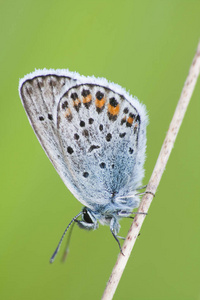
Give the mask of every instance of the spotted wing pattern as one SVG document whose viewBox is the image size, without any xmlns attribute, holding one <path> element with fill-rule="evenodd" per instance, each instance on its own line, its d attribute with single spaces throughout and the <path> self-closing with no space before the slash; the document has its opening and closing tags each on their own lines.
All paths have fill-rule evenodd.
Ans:
<svg viewBox="0 0 200 300">
<path fill-rule="evenodd" d="M 140 183 L 143 176 L 143 168 L 146 139 L 146 124 L 141 126 L 141 119 L 144 115 L 143 108 L 139 111 L 140 107 L 135 99 L 134 100 L 138 107 L 134 106 L 131 100 L 126 98 L 126 95 L 115 92 L 111 85 L 104 86 L 97 82 L 93 83 L 85 77 L 81 80 L 75 76 L 72 78 L 67 76 L 54 74 L 48 74 L 43 76 L 39 75 L 26 79 L 21 83 L 20 92 L 23 104 L 33 128 L 41 144 L 49 158 L 65 184 L 80 202 L 88 207 L 93 208 L 93 204 L 105 205 L 117 197 L 127 195 L 136 189 Z"/>
</svg>

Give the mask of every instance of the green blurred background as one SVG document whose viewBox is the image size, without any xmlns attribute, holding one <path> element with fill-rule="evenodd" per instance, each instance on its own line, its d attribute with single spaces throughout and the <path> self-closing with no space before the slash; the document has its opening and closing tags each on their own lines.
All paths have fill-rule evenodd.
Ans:
<svg viewBox="0 0 200 300">
<path fill-rule="evenodd" d="M 18 79 L 37 68 L 66 68 L 84 75 L 102 76 L 124 87 L 146 104 L 150 118 L 148 129 L 146 172 L 143 184 L 148 182 L 178 100 L 200 37 L 200 1 L 188 0 L 158 1 L 86 0 L 28 1 L 0 1 L 0 80 L 1 114 L 0 139 L 1 147 L 0 256 L 0 299 L 35 299 L 39 300 L 46 299 L 100 299 L 118 254 L 119 250 L 108 228 L 101 226 L 98 231 L 87 232 L 75 227 L 68 258 L 65 264 L 60 263 L 63 247 L 53 265 L 49 265 L 49 260 L 66 226 L 73 216 L 79 212 L 82 206 L 69 192 L 49 161 L 36 138 L 26 116 L 18 95 Z M 151 207 L 115 295 L 114 299 L 200 299 L 200 204 L 198 183 L 200 176 L 200 117 L 200 79 L 196 87 L 170 159 Z M 131 220 L 122 220 L 120 235 L 126 235 Z"/>
</svg>

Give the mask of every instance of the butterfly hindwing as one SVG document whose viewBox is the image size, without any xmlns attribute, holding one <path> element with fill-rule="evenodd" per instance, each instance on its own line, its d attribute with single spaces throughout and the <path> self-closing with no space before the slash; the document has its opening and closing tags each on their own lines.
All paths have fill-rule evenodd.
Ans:
<svg viewBox="0 0 200 300">
<path fill-rule="evenodd" d="M 57 126 L 63 152 L 68 168 L 72 171 L 70 176 L 74 176 L 81 191 L 81 194 L 91 208 L 94 203 L 101 204 L 105 204 L 112 200 L 114 194 L 123 195 L 131 191 L 135 188 L 132 184 L 133 172 L 137 159 L 138 137 L 140 126 L 140 117 L 136 109 L 122 96 L 109 89 L 102 86 L 89 84 L 82 84 L 73 87 L 67 91 L 62 97 L 58 105 L 58 122 Z M 138 177 L 138 182 L 142 179 Z"/>
</svg>

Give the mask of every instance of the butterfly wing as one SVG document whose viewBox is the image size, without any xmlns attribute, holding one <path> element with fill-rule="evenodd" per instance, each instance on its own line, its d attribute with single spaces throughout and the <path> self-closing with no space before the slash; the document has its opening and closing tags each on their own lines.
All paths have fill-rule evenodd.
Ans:
<svg viewBox="0 0 200 300">
<path fill-rule="evenodd" d="M 108 83 L 105 79 L 97 79 L 93 77 L 82 77 L 70 72 L 55 72 L 43 71 L 39 73 L 33 73 L 20 82 L 20 93 L 23 104 L 32 126 L 41 144 L 64 183 L 81 203 L 91 208 L 96 204 L 103 205 L 112 201 L 114 197 L 127 195 L 137 188 L 143 176 L 143 170 L 146 142 L 146 125 L 147 121 L 145 107 L 139 103 L 137 99 L 132 97 L 117 85 Z"/>
<path fill-rule="evenodd" d="M 63 151 L 64 159 L 67 163 L 68 167 L 71 171 L 71 175 L 76 182 L 81 192 L 81 196 L 86 201 L 88 206 L 96 210 L 96 204 L 105 205 L 117 197 L 128 195 L 138 187 L 144 174 L 143 167 L 145 155 L 146 131 L 146 126 L 141 125 L 141 116 L 137 109 L 122 95 L 107 87 L 94 84 L 78 84 L 68 90 L 61 98 L 58 104 L 58 112 L 57 125 L 59 137 Z"/>
<path fill-rule="evenodd" d="M 77 188 L 72 180 L 69 180 L 70 176 L 69 171 L 64 160 L 57 129 L 57 106 L 60 98 L 68 88 L 76 83 L 76 79 L 73 79 L 68 76 L 61 74 L 54 74 L 48 71 L 46 75 L 42 75 L 46 72 L 42 71 L 42 73 L 35 72 L 26 76 L 20 81 L 19 90 L 21 99 L 24 107 L 29 119 L 30 123 L 33 128 L 36 135 L 47 155 L 52 163 L 65 184 L 77 198 L 79 197 L 79 193 L 77 193 Z M 87 203 L 83 202 L 84 206 Z"/>
</svg>

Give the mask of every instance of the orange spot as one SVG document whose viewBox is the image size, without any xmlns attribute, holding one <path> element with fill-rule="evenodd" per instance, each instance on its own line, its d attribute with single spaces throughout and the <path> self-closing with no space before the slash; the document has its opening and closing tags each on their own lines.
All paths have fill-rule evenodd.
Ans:
<svg viewBox="0 0 200 300">
<path fill-rule="evenodd" d="M 83 103 L 90 103 L 92 99 L 92 95 L 90 94 L 85 97 L 83 97 Z M 99 100 L 98 99 L 98 101 L 99 101 Z"/>
<path fill-rule="evenodd" d="M 128 123 L 132 125 L 132 124 L 134 120 L 133 118 L 129 117 L 127 120 Z"/>
<path fill-rule="evenodd" d="M 66 118 L 70 116 L 71 114 L 71 113 L 70 109 L 66 109 L 65 113 L 64 114 L 65 119 Z"/>
<path fill-rule="evenodd" d="M 96 97 L 95 103 L 96 107 L 101 108 L 105 105 L 105 98 L 103 98 L 100 100 L 99 101 Z"/>
<path fill-rule="evenodd" d="M 81 99 L 78 99 L 74 100 L 73 104 L 74 106 L 78 106 L 81 101 L 79 100 Z"/>
<path fill-rule="evenodd" d="M 112 115 L 118 115 L 119 114 L 119 110 L 120 108 L 119 104 L 115 107 L 109 104 L 108 105 L 108 112 Z"/>
</svg>

